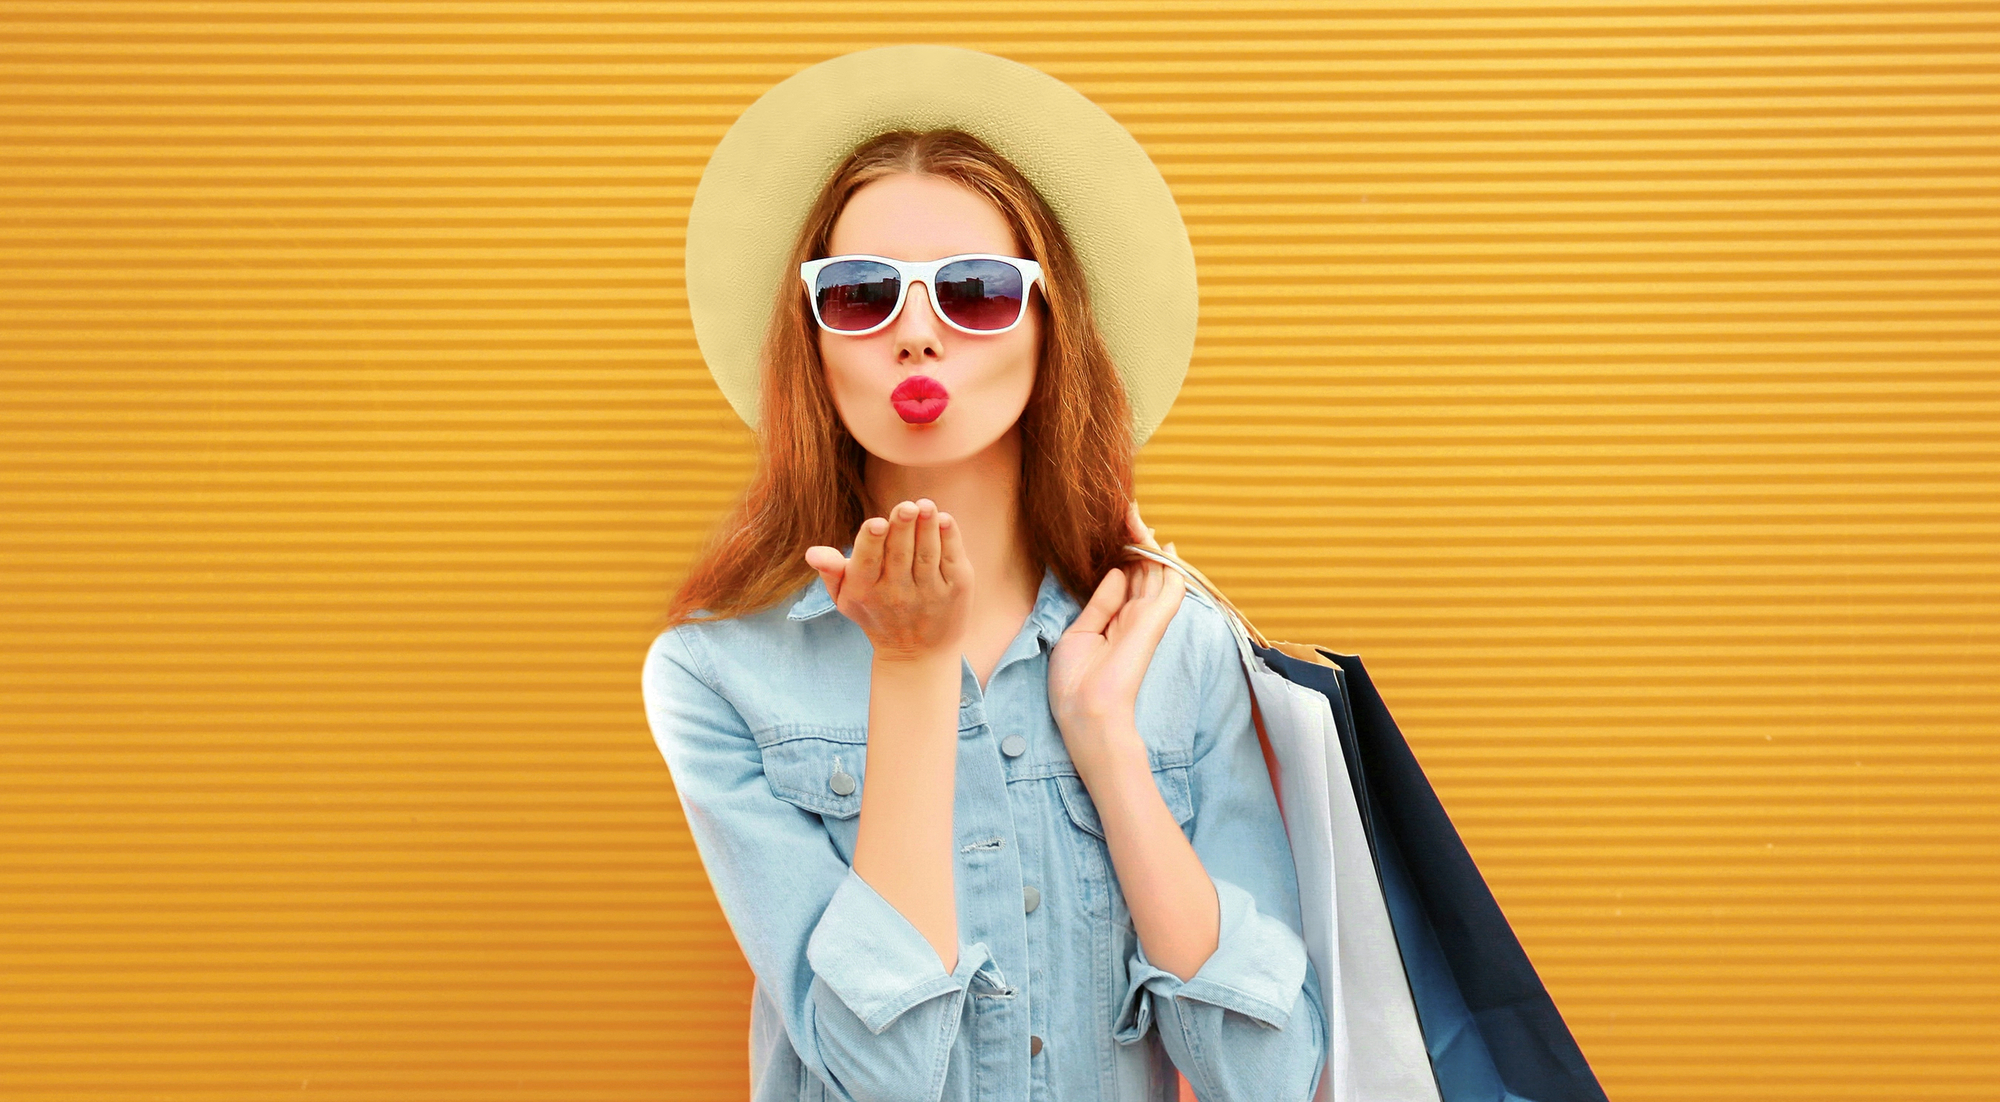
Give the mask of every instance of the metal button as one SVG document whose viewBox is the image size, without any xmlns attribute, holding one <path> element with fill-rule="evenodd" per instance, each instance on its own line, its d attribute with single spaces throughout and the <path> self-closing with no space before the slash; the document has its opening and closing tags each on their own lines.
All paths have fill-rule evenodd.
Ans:
<svg viewBox="0 0 2000 1102">
<path fill-rule="evenodd" d="M 1000 748 L 1004 754 L 1010 757 L 1017 757 L 1024 753 L 1026 748 L 1026 741 L 1024 737 L 1018 734 L 1010 734 L 1001 740 Z"/>
<path fill-rule="evenodd" d="M 1043 1046 L 1042 1039 L 1038 1036 L 1031 1036 L 1030 1041 L 1030 1050 L 1031 1056 L 1038 1055 Z"/>
<path fill-rule="evenodd" d="M 1041 900 L 1041 894 L 1036 887 L 1030 885 L 1023 888 L 1024 913 L 1032 912 L 1038 907 Z"/>
<path fill-rule="evenodd" d="M 836 795 L 845 796 L 854 792 L 856 787 L 855 779 L 844 771 L 837 771 L 832 774 L 829 783 L 829 787 Z"/>
</svg>

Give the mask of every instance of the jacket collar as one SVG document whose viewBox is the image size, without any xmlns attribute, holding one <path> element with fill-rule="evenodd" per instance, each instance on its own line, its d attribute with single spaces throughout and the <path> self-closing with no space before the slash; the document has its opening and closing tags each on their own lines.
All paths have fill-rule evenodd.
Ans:
<svg viewBox="0 0 2000 1102">
<path fill-rule="evenodd" d="M 795 621 L 809 620 L 835 610 L 836 607 L 826 589 L 823 579 L 816 575 L 812 582 L 804 589 L 803 593 L 792 605 L 788 614 L 789 619 Z"/>
<path fill-rule="evenodd" d="M 1050 567 L 1045 567 L 1036 600 L 1028 618 L 1038 638 L 1053 646 L 1081 610 L 1081 606 L 1068 594 Z M 837 610 L 822 578 L 816 576 L 789 608 L 788 619 L 794 621 L 810 620 Z M 851 554 L 851 545 L 843 549 L 843 554 Z"/>
</svg>

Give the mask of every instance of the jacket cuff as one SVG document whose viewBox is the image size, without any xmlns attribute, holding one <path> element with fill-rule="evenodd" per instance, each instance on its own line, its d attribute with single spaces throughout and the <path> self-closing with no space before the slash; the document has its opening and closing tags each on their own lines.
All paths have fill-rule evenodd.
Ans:
<svg viewBox="0 0 2000 1102">
<path fill-rule="evenodd" d="M 810 967 L 873 1034 L 880 1034 L 908 1010 L 927 1000 L 963 989 L 988 956 L 985 944 L 959 945 L 956 970 L 947 974 L 936 951 L 907 918 L 850 868 L 818 921 L 807 943 L 806 954 Z"/>
<path fill-rule="evenodd" d="M 1217 948 L 1187 981 L 1146 961 L 1142 945 L 1129 963 L 1129 985 L 1114 1023 L 1114 1037 L 1121 1045 L 1141 1040 L 1151 1026 L 1153 1007 L 1145 992 L 1165 998 L 1185 998 L 1237 1012 L 1274 1029 L 1284 1029 L 1306 978 L 1308 955 L 1301 936 L 1274 916 L 1260 913 L 1250 892 L 1225 880 L 1211 877 L 1218 899 L 1220 914 Z"/>
</svg>

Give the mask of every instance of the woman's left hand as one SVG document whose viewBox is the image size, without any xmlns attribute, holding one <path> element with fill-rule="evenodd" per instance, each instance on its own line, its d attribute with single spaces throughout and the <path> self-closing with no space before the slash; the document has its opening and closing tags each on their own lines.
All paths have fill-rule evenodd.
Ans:
<svg viewBox="0 0 2000 1102">
<path fill-rule="evenodd" d="M 1179 572 L 1147 559 L 1128 566 L 1110 570 L 1079 614 L 1054 647 L 1050 656 L 1048 692 L 1052 711 L 1073 761 L 1087 781 L 1121 740 L 1136 736 L 1135 716 L 1137 691 L 1152 657 L 1186 590 Z M 1135 501 L 1127 514 L 1132 543 L 1158 549 L 1152 530 L 1144 526 Z"/>
</svg>

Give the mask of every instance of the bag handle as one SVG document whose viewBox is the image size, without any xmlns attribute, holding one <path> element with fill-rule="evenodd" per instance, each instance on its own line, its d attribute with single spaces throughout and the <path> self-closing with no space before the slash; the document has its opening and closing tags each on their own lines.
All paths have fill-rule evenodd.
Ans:
<svg viewBox="0 0 2000 1102">
<path fill-rule="evenodd" d="M 1126 543 L 1124 549 L 1177 570 L 1212 601 L 1231 623 L 1239 638 L 1254 641 L 1258 646 L 1271 647 L 1270 642 L 1222 592 L 1197 569 L 1174 553 L 1141 545 Z M 1245 647 L 1246 657 L 1250 654 Z"/>
</svg>

